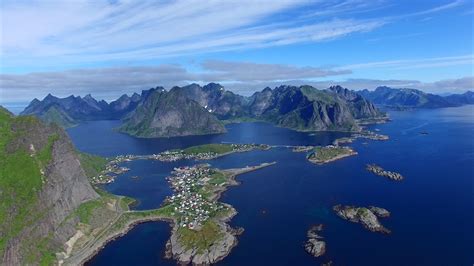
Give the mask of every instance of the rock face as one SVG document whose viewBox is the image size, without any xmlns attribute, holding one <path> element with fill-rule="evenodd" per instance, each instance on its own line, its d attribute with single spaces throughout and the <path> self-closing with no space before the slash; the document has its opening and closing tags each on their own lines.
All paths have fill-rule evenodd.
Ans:
<svg viewBox="0 0 474 266">
<path fill-rule="evenodd" d="M 180 235 L 178 226 L 175 224 L 172 229 L 171 236 L 166 245 L 166 251 L 165 258 L 174 258 L 181 264 L 188 265 L 186 264 L 199 265 L 208 265 L 216 263 L 226 257 L 230 252 L 238 243 L 237 236 L 243 233 L 243 228 L 233 229 L 226 223 L 237 214 L 235 209 L 229 206 L 231 211 L 228 215 L 217 222 L 217 224 L 220 228 L 221 235 L 218 240 L 210 245 L 206 249 L 202 250 L 197 247 L 189 247 L 183 246 L 182 241 L 180 241 Z"/>
<path fill-rule="evenodd" d="M 162 90 L 151 92 L 147 97 L 131 114 L 124 122 L 120 131 L 139 137 L 165 137 L 212 134 L 223 133 L 225 129 L 222 123 L 210 112 L 201 106 L 196 102 L 187 98 L 182 92 L 180 88 L 174 88 L 168 92 Z"/>
<path fill-rule="evenodd" d="M 360 95 L 376 104 L 394 108 L 437 108 L 459 106 L 467 104 L 474 104 L 474 94 L 471 90 L 463 94 L 451 95 L 445 97 L 438 95 L 423 92 L 419 90 L 403 88 L 392 88 L 383 86 L 377 88 L 373 91 L 366 90 L 358 91 Z"/>
<path fill-rule="evenodd" d="M 373 173 L 373 174 L 381 176 L 386 177 L 392 180 L 399 181 L 403 180 L 404 178 L 400 173 L 384 170 L 383 168 L 375 164 L 369 164 L 365 167 L 368 171 Z"/>
<path fill-rule="evenodd" d="M 248 116 L 246 105 L 248 100 L 244 96 L 237 95 L 230 91 L 226 91 L 220 84 L 210 83 L 202 87 L 196 84 L 192 84 L 184 87 L 176 87 L 175 90 L 181 91 L 188 99 L 193 100 L 220 119 L 228 119 L 236 117 Z"/>
<path fill-rule="evenodd" d="M 272 90 L 268 89 L 255 93 L 251 98 L 249 113 L 259 119 L 274 123 L 280 126 L 298 130 L 309 131 L 323 131 L 327 130 L 342 131 L 355 131 L 360 130 L 355 119 L 364 118 L 372 118 L 384 115 L 378 109 L 361 97 L 351 93 L 339 87 L 323 91 L 309 86 L 293 87 L 295 86 L 281 86 Z"/>
<path fill-rule="evenodd" d="M 77 217 L 67 218 L 81 203 L 99 197 L 89 183 L 81 166 L 73 145 L 64 131 L 56 126 L 47 126 L 34 117 L 14 117 L 0 110 L 0 119 L 1 143 L 5 143 L 0 146 L 0 201 L 3 205 L 0 211 L 0 256 L 2 260 L 2 265 L 49 264 L 55 259 L 52 250 L 62 249 L 64 244 L 76 231 Z"/>
<path fill-rule="evenodd" d="M 105 119 L 122 119 L 126 121 L 122 131 L 130 134 L 143 137 L 166 136 L 178 136 L 202 134 L 210 134 L 222 132 L 222 128 L 218 126 L 215 119 L 233 121 L 257 120 L 269 122 L 279 126 L 304 131 L 359 131 L 359 125 L 363 120 L 370 121 L 384 117 L 383 113 L 378 110 L 373 104 L 354 92 L 339 86 L 333 86 L 326 90 L 319 90 L 310 86 L 281 86 L 274 89 L 267 88 L 249 97 L 241 96 L 225 90 L 223 86 L 215 83 L 210 83 L 202 87 L 197 84 L 174 88 L 167 92 L 161 87 L 154 88 L 142 91 L 141 95 L 135 94 L 131 96 L 123 95 L 117 100 L 109 104 L 104 101 L 97 101 L 90 94 L 83 98 L 72 96 L 65 98 L 58 98 L 48 94 L 41 102 L 35 98 L 21 114 L 33 114 L 48 122 L 55 122 L 65 127 L 76 124 L 82 121 Z M 205 127 L 210 126 L 209 130 L 203 131 L 201 127 L 194 132 L 183 123 L 188 120 L 192 121 L 203 120 L 195 126 Z M 160 112 L 162 112 L 153 123 L 147 120 L 140 124 L 140 118 L 151 117 Z M 159 100 L 157 94 L 169 99 Z M 174 125 L 169 124 L 172 119 L 177 119 Z M 161 105 L 156 106 L 158 100 Z M 164 123 L 158 127 L 157 123 Z"/>
<path fill-rule="evenodd" d="M 390 213 L 386 210 L 382 208 L 376 207 L 369 207 L 371 208 L 348 206 L 337 205 L 333 207 L 333 209 L 339 217 L 349 221 L 357 223 L 361 223 L 365 228 L 373 232 L 390 233 L 390 231 L 379 223 L 377 216 L 382 217 L 389 217 Z"/>
<path fill-rule="evenodd" d="M 182 246 L 178 238 L 178 234 L 172 231 L 172 235 L 167 245 L 169 250 L 172 255 L 179 263 L 183 264 L 187 264 L 191 263 L 194 265 L 209 265 L 221 260 L 228 255 L 233 247 L 237 245 L 237 239 L 235 235 L 231 233 L 231 230 L 223 229 L 223 234 L 220 240 L 214 244 L 204 251 L 200 253 L 195 249 L 188 249 Z M 227 226 L 222 224 L 219 226 Z M 173 231 L 178 229 L 174 228 Z"/>
<path fill-rule="evenodd" d="M 323 256 L 326 250 L 326 245 L 325 241 L 322 241 L 323 237 L 319 236 L 319 232 L 323 230 L 323 225 L 322 224 L 313 226 L 308 230 L 307 235 L 308 239 L 304 246 L 304 247 L 306 251 L 307 252 L 315 257 Z"/>
</svg>

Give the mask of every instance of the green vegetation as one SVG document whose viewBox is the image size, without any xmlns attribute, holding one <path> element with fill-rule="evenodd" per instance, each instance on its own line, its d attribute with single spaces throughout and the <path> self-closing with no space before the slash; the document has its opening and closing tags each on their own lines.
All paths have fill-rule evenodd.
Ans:
<svg viewBox="0 0 474 266">
<path fill-rule="evenodd" d="M 210 153 L 223 154 L 225 153 L 232 152 L 232 148 L 230 144 L 205 144 L 203 145 L 194 146 L 183 150 L 184 153 L 187 154 Z"/>
<path fill-rule="evenodd" d="M 193 230 L 186 228 L 182 227 L 178 229 L 179 239 L 183 245 L 187 249 L 196 249 L 198 254 L 202 254 L 205 251 L 212 245 L 216 243 L 222 236 L 222 233 L 218 225 L 214 221 L 210 220 L 203 224 L 201 230 Z"/>
<path fill-rule="evenodd" d="M 208 184 L 215 185 L 220 185 L 226 182 L 227 182 L 227 178 L 225 174 L 219 171 L 215 171 L 208 177 L 210 177 L 210 181 L 209 179 Z"/>
<path fill-rule="evenodd" d="M 53 134 L 48 137 L 48 142 L 45 148 L 44 148 L 38 152 L 37 157 L 43 164 L 46 164 L 50 162 L 52 158 L 52 151 L 54 142 L 59 139 L 59 135 L 57 134 Z"/>
<path fill-rule="evenodd" d="M 38 199 L 38 194 L 45 180 L 42 172 L 52 158 L 52 150 L 54 142 L 59 139 L 59 135 L 55 134 L 49 136 L 45 147 L 36 147 L 36 152 L 21 147 L 21 144 L 8 146 L 22 136 L 30 133 L 27 129 L 32 128 L 39 122 L 36 118 L 30 117 L 14 117 L 4 110 L 0 110 L 0 186 L 1 190 L 0 197 L 0 233 L 0 256 L 3 254 L 7 240 L 15 237 L 22 232 L 25 227 L 30 225 L 45 214 L 35 207 Z M 37 250 L 29 252 L 33 256 L 38 256 L 35 261 L 41 259 L 42 254 L 50 254 L 50 252 Z M 23 249 L 30 250 L 34 248 L 30 246 L 23 246 Z M 11 130 L 14 125 L 16 130 Z M 29 243 L 33 245 L 37 243 Z"/>
<path fill-rule="evenodd" d="M 336 102 L 336 98 L 334 97 L 330 94 L 325 91 L 319 90 L 313 87 L 309 86 L 302 86 L 301 88 L 301 92 L 311 101 L 322 101 L 329 104 L 332 104 Z"/>
<path fill-rule="evenodd" d="M 66 128 L 72 127 L 77 125 L 77 122 L 73 119 L 65 112 L 55 106 L 51 106 L 45 113 L 43 113 L 40 117 L 41 120 L 47 123 L 54 123 L 61 127 Z"/>
<path fill-rule="evenodd" d="M 108 159 L 105 158 L 100 156 L 85 153 L 81 152 L 78 152 L 79 160 L 80 158 L 81 165 L 84 170 L 87 177 L 90 178 L 98 175 L 101 171 L 105 170 Z"/>
<path fill-rule="evenodd" d="M 89 224 L 90 222 L 90 218 L 92 217 L 93 213 L 94 210 L 103 206 L 105 202 L 101 199 L 96 199 L 98 200 L 93 200 L 83 203 L 77 208 L 75 213 L 77 214 L 79 218 L 81 223 Z"/>
<path fill-rule="evenodd" d="M 319 147 L 315 147 L 314 151 L 309 154 L 307 158 L 310 160 L 318 162 L 326 162 L 339 158 L 347 156 L 354 154 L 353 150 L 347 147 L 333 146 L 322 147 L 318 146 Z"/>
</svg>

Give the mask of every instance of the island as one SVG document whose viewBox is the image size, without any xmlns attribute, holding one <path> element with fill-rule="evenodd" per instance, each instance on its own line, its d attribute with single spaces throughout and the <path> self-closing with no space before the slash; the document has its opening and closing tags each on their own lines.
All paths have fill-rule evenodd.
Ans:
<svg viewBox="0 0 474 266">
<path fill-rule="evenodd" d="M 370 172 L 374 173 L 376 175 L 383 176 L 395 181 L 400 181 L 404 179 L 404 178 L 400 173 L 389 171 L 384 170 L 383 168 L 375 164 L 368 164 L 366 167 L 366 169 Z"/>
<path fill-rule="evenodd" d="M 390 212 L 383 208 L 371 206 L 367 208 L 365 207 L 345 206 L 341 205 L 337 205 L 332 208 L 340 218 L 356 223 L 360 223 L 367 229 L 373 232 L 379 232 L 388 234 L 392 231 L 386 228 L 379 222 L 378 217 L 385 218 L 390 216 Z"/>
<path fill-rule="evenodd" d="M 384 141 L 389 140 L 389 136 L 373 132 L 373 131 L 366 130 L 362 130 L 359 132 L 351 134 L 349 137 L 344 137 L 336 139 L 332 144 L 338 146 L 336 145 L 351 143 L 355 140 L 358 139 L 367 139 L 380 141 Z"/>
<path fill-rule="evenodd" d="M 264 144 L 204 144 L 202 145 L 192 146 L 185 149 L 168 150 L 157 154 L 145 155 L 120 155 L 108 160 L 97 156 L 82 154 L 81 160 L 86 161 L 86 165 L 93 165 L 92 168 L 97 168 L 103 165 L 103 168 L 96 172 L 96 174 L 90 177 L 91 184 L 108 184 L 114 182 L 115 178 L 119 175 L 130 170 L 129 168 L 120 166 L 121 163 L 136 160 L 156 160 L 164 162 L 170 162 L 187 159 L 190 160 L 209 160 L 239 152 L 247 152 L 255 150 L 269 150 L 271 146 Z M 100 162 L 98 164 L 93 162 Z"/>
<path fill-rule="evenodd" d="M 314 146 L 293 146 L 292 149 L 293 152 L 308 152 L 314 149 Z"/>
<path fill-rule="evenodd" d="M 311 162 L 317 164 L 323 164 L 338 160 L 343 158 L 358 154 L 352 148 L 344 146 L 329 145 L 324 147 L 319 146 L 315 147 L 312 152 L 307 155 L 307 159 Z"/>
<path fill-rule="evenodd" d="M 308 240 L 306 242 L 304 246 L 306 252 L 307 252 L 315 257 L 318 257 L 323 256 L 326 250 L 326 242 L 322 239 L 324 238 L 319 235 L 319 232 L 323 230 L 323 226 L 324 225 L 320 224 L 318 225 L 314 225 L 308 230 L 307 235 Z"/>
</svg>

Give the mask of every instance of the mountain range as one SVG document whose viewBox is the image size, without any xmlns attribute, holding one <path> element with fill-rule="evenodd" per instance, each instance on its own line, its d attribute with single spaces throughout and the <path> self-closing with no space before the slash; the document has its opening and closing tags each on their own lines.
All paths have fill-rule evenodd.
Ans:
<svg viewBox="0 0 474 266">
<path fill-rule="evenodd" d="M 139 94 L 135 93 L 131 96 L 123 95 L 118 99 L 109 103 L 95 100 L 91 95 L 58 98 L 49 94 L 41 101 L 35 98 L 21 115 L 34 115 L 47 122 L 54 122 L 64 127 L 73 126 L 83 121 L 96 120 L 120 119 L 124 122 L 119 129 L 128 134 L 140 137 L 166 137 L 211 134 L 225 133 L 224 123 L 246 121 L 264 121 L 283 127 L 303 131 L 357 131 L 361 122 L 382 119 L 386 116 L 375 105 L 399 108 L 434 108 L 456 106 L 474 103 L 473 91 L 458 95 L 440 96 L 413 89 L 397 89 L 386 87 L 379 87 L 373 91 L 364 90 L 356 92 L 336 85 L 322 91 L 310 86 L 280 86 L 273 89 L 266 88 L 248 97 L 242 96 L 226 90 L 221 84 L 210 83 L 204 86 L 193 84 L 181 87 L 174 87 L 168 91 L 161 87 L 144 90 Z"/>
<path fill-rule="evenodd" d="M 373 91 L 365 90 L 358 91 L 357 93 L 376 104 L 392 108 L 402 109 L 411 108 L 433 108 L 454 107 L 469 104 L 474 104 L 474 92 L 468 91 L 463 94 L 454 94 L 446 96 L 442 96 L 424 92 L 419 90 L 404 88 L 392 88 L 384 86 L 378 87 Z"/>
</svg>

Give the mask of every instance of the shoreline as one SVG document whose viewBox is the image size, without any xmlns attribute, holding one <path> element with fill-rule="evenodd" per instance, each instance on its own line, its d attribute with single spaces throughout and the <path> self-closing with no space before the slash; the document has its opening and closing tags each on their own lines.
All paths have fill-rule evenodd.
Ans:
<svg viewBox="0 0 474 266">
<path fill-rule="evenodd" d="M 332 158 L 325 160 L 319 160 L 309 159 L 307 160 L 314 164 L 321 165 L 325 164 L 338 160 L 358 154 L 358 152 L 352 150 L 350 153 L 338 155 Z"/>
<path fill-rule="evenodd" d="M 179 256 L 172 253 L 171 249 L 172 247 L 168 244 L 175 235 L 177 231 L 177 226 L 176 219 L 158 214 L 153 214 L 152 212 L 160 209 L 154 209 L 143 211 L 128 211 L 122 212 L 112 226 L 119 223 L 120 219 L 128 219 L 124 215 L 135 214 L 148 214 L 151 216 L 145 217 L 130 217 L 119 229 L 107 228 L 103 235 L 98 237 L 90 246 L 78 251 L 77 253 L 60 261 L 59 265 L 82 265 L 89 261 L 110 243 L 125 235 L 137 225 L 148 222 L 167 222 L 171 229 L 171 234 L 166 244 L 166 248 L 165 253 L 171 252 L 173 258 L 179 263 L 185 261 L 179 260 Z M 243 232 L 243 228 L 233 228 L 227 224 L 238 212 L 230 204 L 224 203 L 231 211 L 223 217 L 216 217 L 212 219 L 217 223 L 224 233 L 232 236 L 232 245 L 228 246 L 224 254 L 217 257 L 214 262 L 220 261 L 227 256 L 238 243 L 237 236 Z M 254 171 L 276 164 L 276 162 L 270 163 L 263 163 L 259 165 L 240 168 L 225 169 L 220 171 L 228 175 L 228 184 L 216 190 L 215 195 L 211 200 L 216 201 L 220 198 L 222 193 L 226 191 L 228 187 L 241 184 L 234 179 L 238 175 Z"/>
<path fill-rule="evenodd" d="M 174 224 L 174 219 L 166 217 L 160 216 L 152 217 L 136 218 L 132 220 L 127 221 L 125 225 L 121 228 L 115 231 L 110 232 L 104 236 L 98 238 L 92 245 L 92 246 L 80 251 L 83 254 L 76 254 L 63 260 L 60 260 L 59 265 L 82 265 L 90 260 L 99 253 L 108 244 L 127 234 L 131 230 L 136 226 L 143 223 L 152 222 L 167 222 L 171 225 Z M 143 211 L 131 212 L 125 212 L 128 213 L 138 213 Z"/>
</svg>

